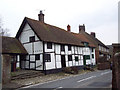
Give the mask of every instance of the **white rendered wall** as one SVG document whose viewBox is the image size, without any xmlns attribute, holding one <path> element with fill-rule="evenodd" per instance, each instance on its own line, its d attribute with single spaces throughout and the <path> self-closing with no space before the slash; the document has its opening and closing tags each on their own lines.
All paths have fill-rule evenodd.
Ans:
<svg viewBox="0 0 120 90">
<path fill-rule="evenodd" d="M 28 59 L 29 61 L 25 61 L 24 63 L 26 68 L 28 68 L 29 66 L 29 62 L 30 60 L 30 69 L 35 69 L 36 66 L 36 70 L 42 70 L 43 68 L 43 55 L 42 57 L 43 49 L 43 42 L 39 40 L 39 39 L 35 33 L 34 32 L 29 25 L 29 24 L 26 23 L 25 27 L 24 27 L 22 32 L 19 38 L 20 41 L 23 45 L 27 51 L 30 56 Z M 34 36 L 35 36 L 35 42 L 30 42 L 29 39 L 30 37 Z M 40 60 L 35 60 L 35 54 L 40 54 Z"/>
</svg>

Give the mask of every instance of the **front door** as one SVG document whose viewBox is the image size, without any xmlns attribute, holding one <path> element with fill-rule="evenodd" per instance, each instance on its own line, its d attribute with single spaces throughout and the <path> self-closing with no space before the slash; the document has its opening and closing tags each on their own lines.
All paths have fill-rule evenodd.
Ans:
<svg viewBox="0 0 120 90">
<path fill-rule="evenodd" d="M 61 55 L 61 62 L 62 68 L 65 67 L 66 67 L 65 55 Z"/>
<path fill-rule="evenodd" d="M 86 56 L 84 54 L 83 59 L 83 64 L 86 65 Z"/>
</svg>

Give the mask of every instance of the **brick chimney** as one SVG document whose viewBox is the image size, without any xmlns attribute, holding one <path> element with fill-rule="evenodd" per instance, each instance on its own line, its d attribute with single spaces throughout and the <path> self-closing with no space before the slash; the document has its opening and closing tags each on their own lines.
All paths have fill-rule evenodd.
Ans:
<svg viewBox="0 0 120 90">
<path fill-rule="evenodd" d="M 96 37 L 96 36 L 95 32 L 91 32 L 91 36 Z"/>
<path fill-rule="evenodd" d="M 79 25 L 79 33 L 82 29 L 82 31 L 85 31 L 85 25 L 83 24 L 84 25 Z"/>
<path fill-rule="evenodd" d="M 70 32 L 71 31 L 70 27 L 71 28 L 69 24 L 67 26 L 67 31 Z"/>
<path fill-rule="evenodd" d="M 44 15 L 41 10 L 39 15 L 38 13 L 38 17 L 39 21 L 42 21 L 40 22 L 44 23 Z"/>
</svg>

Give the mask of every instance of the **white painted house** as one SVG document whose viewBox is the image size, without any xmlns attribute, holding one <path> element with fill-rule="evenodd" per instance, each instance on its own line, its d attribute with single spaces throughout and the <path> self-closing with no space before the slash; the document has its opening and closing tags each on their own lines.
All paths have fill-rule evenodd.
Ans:
<svg viewBox="0 0 120 90">
<path fill-rule="evenodd" d="M 25 17 L 16 36 L 17 40 L 18 38 L 22 44 L 25 48 L 28 53 L 28 55 L 26 56 L 21 56 L 20 59 L 20 67 L 24 69 L 30 69 L 46 71 L 58 70 L 64 67 L 70 67 L 74 66 L 81 67 L 85 65 L 91 64 L 95 65 L 95 46 L 82 35 L 80 34 L 70 32 L 70 27 L 68 24 L 67 29 L 68 29 L 67 31 L 62 29 L 55 26 L 50 25 L 45 23 L 44 20 L 44 15 L 41 11 L 39 15 L 39 21 L 37 20 L 35 20 Z"/>
</svg>

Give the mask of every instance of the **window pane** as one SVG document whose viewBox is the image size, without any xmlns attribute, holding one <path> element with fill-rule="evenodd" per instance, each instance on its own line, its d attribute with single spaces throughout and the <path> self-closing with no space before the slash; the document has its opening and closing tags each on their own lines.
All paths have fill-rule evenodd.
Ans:
<svg viewBox="0 0 120 90">
<path fill-rule="evenodd" d="M 45 61 L 47 62 L 51 62 L 51 59 L 50 54 L 45 54 Z"/>
<path fill-rule="evenodd" d="M 87 59 L 90 59 L 90 55 L 85 55 L 86 60 Z"/>
<path fill-rule="evenodd" d="M 65 51 L 65 46 L 63 45 L 61 45 L 61 51 Z"/>
<path fill-rule="evenodd" d="M 75 60 L 76 61 L 78 61 L 78 57 L 76 55 Z"/>
<path fill-rule="evenodd" d="M 52 43 L 48 42 L 47 43 L 47 49 L 52 49 Z"/>
<path fill-rule="evenodd" d="M 68 61 L 72 61 L 72 55 L 68 55 Z"/>
<path fill-rule="evenodd" d="M 40 54 L 36 54 L 35 56 L 35 60 L 40 60 Z"/>
<path fill-rule="evenodd" d="M 94 54 L 92 54 L 92 58 L 94 58 Z"/>
<path fill-rule="evenodd" d="M 92 53 L 94 51 L 93 47 L 92 49 Z"/>
<path fill-rule="evenodd" d="M 68 51 L 72 50 L 71 49 L 71 45 L 68 45 Z"/>
<path fill-rule="evenodd" d="M 34 42 L 35 40 L 35 36 L 33 36 L 29 38 L 30 43 L 31 42 Z"/>
</svg>

